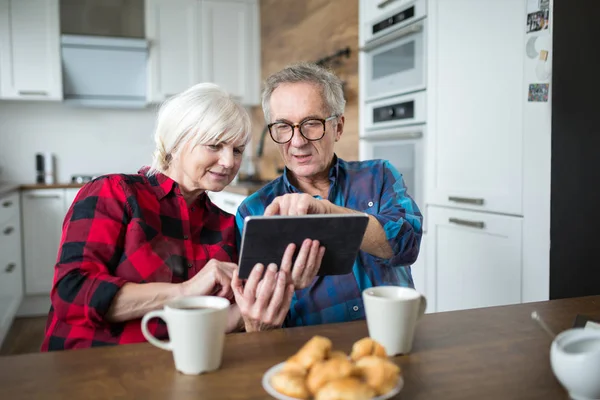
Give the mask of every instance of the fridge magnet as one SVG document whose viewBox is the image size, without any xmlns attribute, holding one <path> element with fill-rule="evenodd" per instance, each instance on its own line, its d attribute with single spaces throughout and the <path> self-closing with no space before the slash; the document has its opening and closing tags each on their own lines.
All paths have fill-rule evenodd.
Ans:
<svg viewBox="0 0 600 400">
<path fill-rule="evenodd" d="M 539 31 L 543 30 L 548 29 L 549 25 L 549 9 L 545 9 L 530 13 L 527 16 L 527 33 Z"/>
<path fill-rule="evenodd" d="M 548 96 L 549 86 L 548 82 L 543 84 L 530 84 L 528 94 L 528 102 L 548 102 Z"/>
</svg>

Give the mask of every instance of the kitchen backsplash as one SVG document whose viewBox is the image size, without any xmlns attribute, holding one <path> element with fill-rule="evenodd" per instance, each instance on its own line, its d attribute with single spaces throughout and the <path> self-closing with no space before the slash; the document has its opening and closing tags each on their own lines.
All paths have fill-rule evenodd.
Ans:
<svg viewBox="0 0 600 400">
<path fill-rule="evenodd" d="M 153 132 L 156 112 L 155 108 L 139 110 L 117 110 L 73 108 L 60 103 L 22 102 L 1 102 L 0 107 L 0 158 L 3 170 L 1 180 L 22 183 L 33 183 L 36 175 L 35 154 L 39 152 L 52 152 L 56 158 L 56 173 L 57 183 L 69 182 L 72 174 L 101 174 L 115 172 L 135 172 L 140 166 L 150 164 L 154 147 L 153 142 Z"/>
</svg>

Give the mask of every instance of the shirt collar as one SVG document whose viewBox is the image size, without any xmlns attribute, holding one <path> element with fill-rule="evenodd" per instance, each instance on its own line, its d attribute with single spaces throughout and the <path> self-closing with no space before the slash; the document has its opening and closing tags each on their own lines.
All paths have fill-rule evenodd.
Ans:
<svg viewBox="0 0 600 400">
<path fill-rule="evenodd" d="M 149 175 L 150 167 L 146 166 L 140 169 L 138 173 L 146 176 L 151 187 L 154 192 L 159 200 L 163 199 L 165 197 L 178 186 L 176 182 L 167 176 L 160 172 L 156 171 L 153 175 Z"/>
<path fill-rule="evenodd" d="M 329 171 L 329 179 L 333 186 L 335 184 L 339 175 L 339 171 L 340 165 L 339 158 L 334 153 L 333 161 L 332 165 Z M 288 169 L 286 165 L 283 172 L 283 180 L 285 188 L 288 193 L 296 193 L 301 192 L 289 181 L 288 174 Z"/>
</svg>

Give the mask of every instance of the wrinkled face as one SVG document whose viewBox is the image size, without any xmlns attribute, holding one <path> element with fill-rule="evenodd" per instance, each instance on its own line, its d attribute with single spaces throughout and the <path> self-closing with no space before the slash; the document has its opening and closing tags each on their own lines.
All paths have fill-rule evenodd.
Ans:
<svg viewBox="0 0 600 400">
<path fill-rule="evenodd" d="M 334 155 L 334 144 L 340 137 L 343 131 L 343 117 L 326 122 L 325 136 L 317 141 L 309 141 L 300 134 L 298 128 L 294 128 L 293 137 L 288 143 L 278 144 L 278 148 L 287 168 L 298 177 L 310 178 L 329 173 L 328 170 Z M 273 91 L 270 101 L 271 123 L 278 121 L 297 124 L 308 118 L 325 119 L 329 117 L 322 99 L 319 88 L 315 85 L 310 83 L 287 83 L 279 86 Z"/>
<path fill-rule="evenodd" d="M 173 169 L 178 169 L 183 182 L 179 182 L 188 190 L 192 190 L 199 189 L 213 191 L 221 191 L 234 179 L 240 167 L 245 146 L 245 142 L 239 141 L 231 143 L 219 142 L 197 145 L 188 142 L 182 149 L 179 155 L 173 164 Z"/>
</svg>

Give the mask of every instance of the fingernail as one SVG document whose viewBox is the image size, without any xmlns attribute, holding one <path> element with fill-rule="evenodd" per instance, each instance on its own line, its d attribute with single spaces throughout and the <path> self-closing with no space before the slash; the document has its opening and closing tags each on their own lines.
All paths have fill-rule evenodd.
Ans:
<svg viewBox="0 0 600 400">
<path fill-rule="evenodd" d="M 258 273 L 262 273 L 263 272 L 263 268 L 264 268 L 262 264 L 258 264 L 254 267 L 255 269 Z"/>
<path fill-rule="evenodd" d="M 273 272 L 277 272 L 278 268 L 276 264 L 270 264 L 268 267 L 269 270 Z"/>
</svg>

